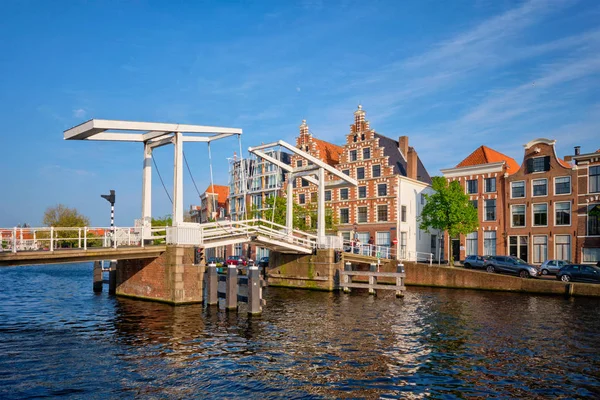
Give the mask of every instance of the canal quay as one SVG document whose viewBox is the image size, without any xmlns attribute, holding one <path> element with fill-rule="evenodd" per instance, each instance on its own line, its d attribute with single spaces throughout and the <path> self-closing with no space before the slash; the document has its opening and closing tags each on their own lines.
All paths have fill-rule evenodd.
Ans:
<svg viewBox="0 0 600 400">
<path fill-rule="evenodd" d="M 7 399 L 64 396 L 71 398 L 503 398 L 598 398 L 600 394 L 600 339 L 599 298 L 549 296 L 499 292 L 408 287 L 403 298 L 396 298 L 392 290 L 371 297 L 366 290 L 349 294 L 268 287 L 263 293 L 268 305 L 260 316 L 224 311 L 200 304 L 179 306 L 129 299 L 91 291 L 93 263 L 0 268 L 0 319 L 0 398 Z"/>
</svg>

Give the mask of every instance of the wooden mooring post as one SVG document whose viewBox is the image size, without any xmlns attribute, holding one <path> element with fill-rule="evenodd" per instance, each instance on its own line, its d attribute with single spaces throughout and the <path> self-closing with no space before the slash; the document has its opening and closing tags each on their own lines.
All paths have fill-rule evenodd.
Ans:
<svg viewBox="0 0 600 400">
<path fill-rule="evenodd" d="M 204 283 L 204 301 L 209 305 L 218 305 L 218 279 L 216 267 L 215 263 L 209 263 L 206 269 Z"/>
<path fill-rule="evenodd" d="M 216 302 L 207 304 L 218 304 L 222 309 L 231 310 L 238 310 L 238 302 L 248 303 L 248 314 L 258 314 L 262 313 L 262 307 L 266 304 L 262 297 L 262 289 L 265 285 L 265 281 L 261 277 L 258 267 L 253 265 L 249 266 L 247 270 L 247 275 L 239 275 L 237 265 L 229 265 L 226 274 L 216 274 L 214 279 L 217 283 L 216 288 Z M 206 286 L 206 291 L 210 292 L 210 286 Z M 208 299 L 210 294 L 206 294 Z"/>
<path fill-rule="evenodd" d="M 116 260 L 112 260 L 110 261 L 109 274 L 109 284 L 108 293 L 112 295 L 116 294 L 116 289 L 117 283 L 116 278 L 117 272 L 116 270 L 117 266 L 117 262 Z"/>
<path fill-rule="evenodd" d="M 376 295 L 376 290 L 395 290 L 396 297 L 403 297 L 405 289 L 404 283 L 405 273 L 403 263 L 398 263 L 396 272 L 378 272 L 376 264 L 370 264 L 370 271 L 353 271 L 351 263 L 347 262 L 342 272 L 341 270 L 341 281 L 340 285 L 345 293 L 349 293 L 351 288 L 361 288 L 368 289 L 370 294 Z M 377 282 L 377 278 L 380 277 L 396 278 L 395 284 L 382 284 Z M 352 282 L 352 276 L 367 276 L 369 280 L 368 283 L 356 282 Z"/>
<path fill-rule="evenodd" d="M 103 289 L 103 280 L 102 261 L 94 261 L 93 272 L 93 291 L 96 293 L 101 293 Z"/>
</svg>

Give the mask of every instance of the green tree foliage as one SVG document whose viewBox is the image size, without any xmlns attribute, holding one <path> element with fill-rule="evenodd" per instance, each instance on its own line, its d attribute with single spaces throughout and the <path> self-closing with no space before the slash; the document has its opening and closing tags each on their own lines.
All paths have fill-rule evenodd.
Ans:
<svg viewBox="0 0 600 400">
<path fill-rule="evenodd" d="M 153 217 L 151 221 L 152 228 L 172 226 L 173 225 L 172 220 L 172 216 L 169 214 L 162 217 L 155 218 Z M 157 231 L 152 233 L 153 236 L 162 236 L 166 235 L 166 230 L 161 231 Z M 153 244 L 158 244 L 165 243 L 165 239 L 155 239 Z"/>
<path fill-rule="evenodd" d="M 296 203 L 293 204 L 293 228 L 306 231 L 316 229 L 317 213 L 317 202 L 302 206 Z M 286 222 L 287 201 L 285 197 L 270 197 L 265 200 L 266 210 L 262 211 L 260 217 L 268 221 L 272 221 L 277 224 L 285 226 Z M 334 230 L 336 226 L 336 222 L 331 209 L 326 209 L 325 219 L 326 225 L 326 229 L 330 230 Z M 312 227 L 307 224 L 307 217 L 310 217 Z M 253 215 L 258 213 L 256 207 L 253 207 Z"/>
<path fill-rule="evenodd" d="M 69 228 L 89 226 L 89 218 L 81 214 L 74 208 L 68 207 L 62 204 L 46 208 L 43 219 L 43 224 L 50 227 L 61 228 Z M 79 237 L 84 234 L 78 230 L 68 230 L 68 231 L 57 229 L 54 235 L 56 242 L 55 247 L 77 247 L 79 244 Z M 101 243 L 94 239 L 97 237 L 93 232 L 88 232 L 87 237 L 93 241 L 88 241 L 88 246 L 92 247 Z M 49 239 L 49 232 L 41 232 L 37 235 L 39 239 Z M 74 239 L 72 240 L 64 240 L 66 239 Z"/>
<path fill-rule="evenodd" d="M 460 234 L 467 234 L 477 230 L 479 226 L 477 211 L 469 201 L 469 197 L 457 181 L 448 183 L 444 177 L 432 177 L 432 187 L 436 193 L 429 195 L 424 195 L 427 201 L 423 209 L 419 218 L 420 224 L 420 229 L 424 230 L 437 229 L 448 232 L 450 238 L 458 236 Z M 452 245 L 450 249 L 449 259 L 452 266 L 453 264 Z"/>
</svg>

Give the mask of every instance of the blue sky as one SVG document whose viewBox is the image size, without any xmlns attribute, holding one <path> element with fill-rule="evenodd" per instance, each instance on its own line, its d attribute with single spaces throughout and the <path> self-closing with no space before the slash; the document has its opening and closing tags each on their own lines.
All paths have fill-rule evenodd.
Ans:
<svg viewBox="0 0 600 400">
<path fill-rule="evenodd" d="M 0 227 L 22 223 L 40 225 L 45 208 L 59 203 L 78 208 L 96 226 L 109 224 L 109 204 L 99 196 L 113 188 L 117 191 L 116 224 L 130 227 L 141 212 L 141 144 L 63 141 L 62 131 L 91 118 L 155 121 L 241 127 L 243 148 L 280 139 L 292 142 L 304 118 L 315 136 L 341 145 L 358 103 L 362 103 L 372 127 L 389 138 L 407 134 L 432 175 L 439 174 L 439 169 L 453 166 L 482 143 L 522 161 L 524 143 L 538 137 L 556 138 L 559 155 L 571 154 L 574 145 L 581 145 L 583 153 L 600 149 L 600 2 L 590 1 L 360 1 L 204 1 L 5 1 L 0 2 L 0 119 L 2 123 L 0 154 Z M 189 142 L 184 149 L 200 192 L 209 185 L 206 145 Z M 213 147 L 215 183 L 227 184 L 227 159 L 238 147 L 236 139 L 222 141 Z M 172 192 L 172 147 L 162 147 L 154 153 L 167 187 Z M 153 214 L 170 214 L 171 205 L 154 172 Z M 185 205 L 197 203 L 197 193 L 186 170 L 185 175 Z"/>
</svg>

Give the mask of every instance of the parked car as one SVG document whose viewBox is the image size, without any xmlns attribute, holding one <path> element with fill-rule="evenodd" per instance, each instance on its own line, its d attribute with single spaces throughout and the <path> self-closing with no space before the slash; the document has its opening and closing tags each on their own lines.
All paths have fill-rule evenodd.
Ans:
<svg viewBox="0 0 600 400">
<path fill-rule="evenodd" d="M 268 267 L 269 263 L 269 257 L 263 257 L 259 260 L 258 265 L 258 266 L 264 268 Z"/>
<path fill-rule="evenodd" d="M 595 266 L 588 265 L 574 264 L 570 264 L 561 268 L 557 274 L 555 278 L 564 282 L 576 281 L 585 282 L 596 283 L 600 283 L 600 268 Z"/>
<path fill-rule="evenodd" d="M 243 256 L 231 256 L 227 258 L 226 264 L 228 265 L 247 266 L 248 262 L 248 261 L 247 257 Z"/>
<path fill-rule="evenodd" d="M 569 261 L 559 260 L 546 260 L 539 268 L 542 275 L 555 274 L 553 275 L 557 274 L 560 269 L 566 265 L 570 264 L 570 262 Z"/>
<path fill-rule="evenodd" d="M 481 269 L 485 268 L 485 261 L 489 259 L 490 256 L 489 256 L 468 255 L 465 260 L 463 264 L 465 268 L 481 268 Z"/>
<path fill-rule="evenodd" d="M 221 267 L 224 265 L 225 261 L 223 258 L 219 257 L 211 257 L 207 259 L 207 264 L 211 264 L 212 263 L 216 264 L 217 267 Z"/>
<path fill-rule="evenodd" d="M 486 271 L 491 273 L 496 272 L 502 272 L 516 274 L 522 278 L 535 277 L 539 275 L 537 268 L 516 257 L 510 256 L 490 256 L 485 262 Z"/>
</svg>

